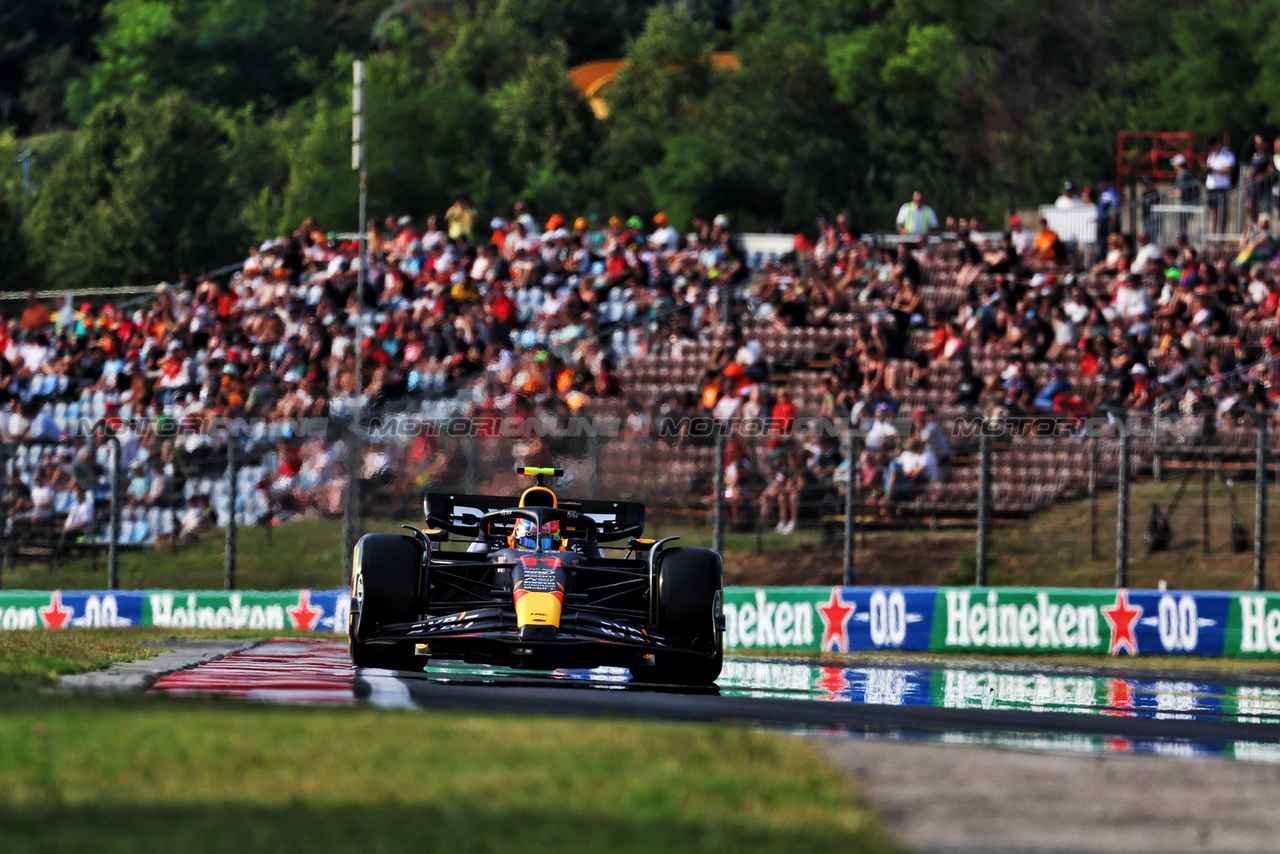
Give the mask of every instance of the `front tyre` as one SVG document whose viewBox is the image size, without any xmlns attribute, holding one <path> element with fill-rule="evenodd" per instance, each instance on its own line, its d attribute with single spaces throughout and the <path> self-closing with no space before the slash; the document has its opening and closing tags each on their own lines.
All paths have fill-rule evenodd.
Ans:
<svg viewBox="0 0 1280 854">
<path fill-rule="evenodd" d="M 657 577 L 657 631 L 659 635 L 689 646 L 691 651 L 658 652 L 654 665 L 643 673 L 642 679 L 659 683 L 707 686 L 714 684 L 723 667 L 723 634 L 719 629 L 722 594 L 723 566 L 721 556 L 710 548 L 678 547 L 663 551 L 659 558 Z"/>
<path fill-rule="evenodd" d="M 370 644 L 365 642 L 384 626 L 418 620 L 424 549 L 415 538 L 393 534 L 368 534 L 358 541 L 354 554 L 351 605 L 348 630 L 349 654 L 355 666 L 403 670 L 419 670 L 423 667 L 414 654 L 414 645 L 410 642 L 391 644 Z"/>
</svg>

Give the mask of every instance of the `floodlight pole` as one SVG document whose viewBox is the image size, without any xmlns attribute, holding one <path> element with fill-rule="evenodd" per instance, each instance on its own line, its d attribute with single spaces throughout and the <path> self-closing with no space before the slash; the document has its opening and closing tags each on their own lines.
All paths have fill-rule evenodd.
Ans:
<svg viewBox="0 0 1280 854">
<path fill-rule="evenodd" d="M 343 550 L 344 582 L 349 583 L 352 576 L 353 549 L 359 530 L 359 462 L 361 458 L 359 443 L 360 415 L 363 402 L 363 322 L 368 255 L 366 222 L 367 184 L 367 166 L 365 152 L 364 113 L 364 61 L 356 60 L 353 65 L 352 112 L 352 168 L 359 171 L 359 266 L 357 271 L 355 349 L 355 400 L 347 436 L 348 450 L 347 492 L 343 531 Z"/>
</svg>

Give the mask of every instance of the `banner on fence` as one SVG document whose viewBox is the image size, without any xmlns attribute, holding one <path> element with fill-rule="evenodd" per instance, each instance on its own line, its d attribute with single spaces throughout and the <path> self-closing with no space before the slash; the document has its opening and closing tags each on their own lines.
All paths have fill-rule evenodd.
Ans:
<svg viewBox="0 0 1280 854">
<path fill-rule="evenodd" d="M 819 652 L 892 650 L 1222 656 L 1237 657 L 1280 656 L 1280 594 L 1179 591 L 1037 588 L 827 587 L 732 587 L 725 589 L 726 649 Z M 172 628 L 326 631 L 345 632 L 351 604 L 347 590 L 300 590 L 284 591 L 0 591 L 0 630 L 53 629 L 150 625 Z"/>
<path fill-rule="evenodd" d="M 248 592 L 154 590 L 140 591 L 24 591 L 0 592 L 0 630 L 70 628 L 145 625 L 173 628 L 207 628 L 318 631 L 345 631 L 350 607 L 349 593 L 344 590 L 323 591 L 305 589 L 292 591 Z"/>
<path fill-rule="evenodd" d="M 904 650 L 1256 657 L 1280 655 L 1280 594 L 1139 590 L 1096 590 L 1051 588 L 783 587 L 725 589 L 726 649 L 789 650 L 821 652 Z"/>
</svg>

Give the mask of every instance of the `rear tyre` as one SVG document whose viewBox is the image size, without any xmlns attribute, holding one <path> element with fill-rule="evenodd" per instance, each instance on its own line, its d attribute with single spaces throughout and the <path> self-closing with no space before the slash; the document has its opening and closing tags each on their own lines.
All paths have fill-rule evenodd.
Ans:
<svg viewBox="0 0 1280 854">
<path fill-rule="evenodd" d="M 658 683 L 706 686 L 714 684 L 723 667 L 723 637 L 717 627 L 721 606 L 723 569 L 721 556 L 711 548 L 679 547 L 666 550 L 660 555 L 657 576 L 657 631 L 661 636 L 690 645 L 691 651 L 659 652 L 654 665 L 643 672 L 641 678 Z"/>
<path fill-rule="evenodd" d="M 383 626 L 414 621 L 419 617 L 419 592 L 423 566 L 424 549 L 414 538 L 393 534 L 368 534 L 357 542 L 353 564 L 352 596 L 348 632 L 350 658 L 356 666 L 404 670 L 421 670 L 423 661 L 414 655 L 414 645 L 410 642 L 391 644 L 370 644 L 365 642 Z"/>
</svg>

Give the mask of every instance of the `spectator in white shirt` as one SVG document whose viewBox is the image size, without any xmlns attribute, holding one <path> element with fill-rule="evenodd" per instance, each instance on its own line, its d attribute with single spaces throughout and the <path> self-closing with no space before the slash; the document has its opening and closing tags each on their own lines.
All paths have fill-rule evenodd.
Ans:
<svg viewBox="0 0 1280 854">
<path fill-rule="evenodd" d="M 35 476 L 35 483 L 31 490 L 31 501 L 33 506 L 24 520 L 29 526 L 34 527 L 46 525 L 52 521 L 54 514 L 54 490 L 49 486 L 47 477 L 43 471 L 38 471 Z"/>
<path fill-rule="evenodd" d="M 938 218 L 933 209 L 925 204 L 923 194 L 919 191 L 915 191 L 911 201 L 902 205 L 896 219 L 899 234 L 912 236 L 925 237 L 938 229 Z"/>
<path fill-rule="evenodd" d="M 937 422 L 935 416 L 928 409 L 918 408 L 912 412 L 912 429 L 914 436 L 923 439 L 936 458 L 940 459 L 949 455 L 950 449 L 949 443 L 945 432 Z"/>
<path fill-rule="evenodd" d="M 1152 242 L 1150 235 L 1145 231 L 1141 231 L 1138 236 L 1139 248 L 1130 267 L 1130 272 L 1139 276 L 1145 276 L 1149 271 L 1153 271 L 1150 265 L 1159 263 L 1161 256 L 1160 248 Z"/>
<path fill-rule="evenodd" d="M 0 438 L 9 439 L 18 439 L 26 436 L 31 423 L 19 399 L 15 398 L 11 401 L 10 412 L 7 417 L 0 417 Z"/>
<path fill-rule="evenodd" d="M 1019 258 L 1023 258 L 1034 246 L 1035 235 L 1025 228 L 1020 217 L 1014 215 L 1009 217 L 1010 236 L 1014 247 L 1018 254 Z"/>
<path fill-rule="evenodd" d="M 874 419 L 868 428 L 864 440 L 864 446 L 871 451 L 880 451 L 885 442 L 899 436 L 897 428 L 888 417 L 889 408 L 888 404 L 882 402 L 876 405 Z"/>
<path fill-rule="evenodd" d="M 64 533 L 71 535 L 84 535 L 90 532 L 94 523 L 94 497 L 81 486 L 77 484 L 73 489 L 75 500 L 69 512 L 64 525 Z"/>
<path fill-rule="evenodd" d="M 1067 209 L 1079 207 L 1087 205 L 1081 198 L 1071 182 L 1065 182 L 1062 193 L 1055 201 L 1055 208 L 1060 209 Z"/>
<path fill-rule="evenodd" d="M 1218 140 L 1210 142 L 1209 153 L 1202 163 L 1207 171 L 1205 183 L 1208 197 L 1210 222 L 1209 231 L 1214 234 L 1218 233 L 1218 227 L 1221 211 L 1225 203 L 1225 195 L 1232 185 L 1232 173 L 1236 163 L 1233 153 Z"/>
<path fill-rule="evenodd" d="M 1141 314 L 1149 315 L 1151 308 L 1151 298 L 1147 290 L 1143 287 L 1141 279 L 1137 275 L 1131 274 L 1120 281 L 1114 300 L 1114 306 L 1119 315 L 1127 320 L 1133 320 Z"/>
<path fill-rule="evenodd" d="M 938 476 L 938 465 L 936 457 L 923 438 L 917 437 L 910 440 L 906 449 L 895 459 L 891 462 L 885 472 L 885 501 L 900 501 L 908 498 Z"/>
<path fill-rule="evenodd" d="M 664 252 L 673 252 L 677 250 L 679 241 L 679 234 L 669 223 L 668 216 L 664 213 L 660 212 L 654 216 L 653 221 L 657 227 L 654 232 L 650 235 L 649 244 L 651 248 Z"/>
</svg>

